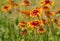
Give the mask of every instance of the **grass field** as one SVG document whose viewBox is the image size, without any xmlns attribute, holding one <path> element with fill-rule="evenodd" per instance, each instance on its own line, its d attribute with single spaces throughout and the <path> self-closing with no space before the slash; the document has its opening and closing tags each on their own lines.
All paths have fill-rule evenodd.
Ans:
<svg viewBox="0 0 60 41">
<path fill-rule="evenodd" d="M 53 0 L 51 1 L 55 3 L 52 5 L 49 3 L 45 3 L 49 5 L 47 5 L 46 4 L 47 8 L 45 8 L 43 9 L 43 8 L 45 5 L 41 5 L 41 1 L 45 1 L 43 0 L 26 0 L 29 1 L 25 4 L 24 5 L 24 0 L 0 0 L 0 41 L 60 41 L 60 0 Z M 47 13 L 47 14 L 46 16 L 46 12 L 50 11 L 48 12 L 52 11 L 55 13 L 50 12 L 52 13 Z M 40 12 L 39 9 L 40 11 L 42 7 L 43 10 L 42 11 L 41 15 L 42 14 L 41 16 L 40 14 L 41 10 Z M 35 12 L 33 13 L 34 10 L 37 10 L 38 13 L 38 14 Z M 39 23 L 34 23 L 37 21 Z M 33 14 L 36 13 L 35 15 Z M 31 15 L 30 13 L 31 11 Z M 37 6 L 37 9 L 36 8 Z M 43 19 L 45 20 L 42 20 Z"/>
</svg>

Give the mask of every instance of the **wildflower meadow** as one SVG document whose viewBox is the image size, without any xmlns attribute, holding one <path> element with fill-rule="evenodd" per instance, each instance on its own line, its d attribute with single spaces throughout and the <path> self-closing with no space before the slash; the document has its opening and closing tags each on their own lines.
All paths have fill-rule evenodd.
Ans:
<svg viewBox="0 0 60 41">
<path fill-rule="evenodd" d="M 0 0 L 0 41 L 60 41 L 60 0 Z"/>
</svg>

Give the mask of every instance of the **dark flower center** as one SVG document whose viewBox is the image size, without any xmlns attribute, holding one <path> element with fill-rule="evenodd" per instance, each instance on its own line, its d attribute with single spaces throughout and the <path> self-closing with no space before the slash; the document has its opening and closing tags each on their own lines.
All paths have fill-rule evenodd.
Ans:
<svg viewBox="0 0 60 41">
<path fill-rule="evenodd" d="M 9 7 L 6 6 L 3 8 L 7 9 Z"/>
<path fill-rule="evenodd" d="M 47 4 L 51 2 L 49 0 L 45 0 L 46 5 Z"/>
</svg>

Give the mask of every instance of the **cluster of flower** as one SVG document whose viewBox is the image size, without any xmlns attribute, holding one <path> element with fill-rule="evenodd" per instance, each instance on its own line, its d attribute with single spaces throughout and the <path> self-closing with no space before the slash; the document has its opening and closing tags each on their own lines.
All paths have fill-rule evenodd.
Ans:
<svg viewBox="0 0 60 41">
<path fill-rule="evenodd" d="M 41 7 L 36 7 L 35 9 L 31 10 L 24 10 L 20 11 L 21 13 L 22 14 L 28 17 L 30 17 L 34 18 L 35 16 L 38 17 L 39 20 L 34 20 L 30 22 L 25 22 L 23 21 L 18 24 L 18 26 L 19 26 L 21 30 L 20 34 L 24 35 L 22 34 L 26 35 L 29 30 L 31 30 L 33 33 L 35 29 L 36 31 L 37 29 L 37 33 L 45 33 L 47 30 L 43 27 L 41 26 L 48 24 L 46 25 L 51 25 L 51 22 L 55 22 L 58 26 L 58 28 L 60 28 L 60 24 L 59 26 L 60 20 L 56 19 L 57 18 L 53 18 L 51 17 L 56 17 L 57 14 L 60 14 L 60 10 L 59 8 L 57 12 L 52 11 L 51 7 L 54 5 L 54 2 L 53 2 L 49 0 L 43 0 L 45 1 L 41 1 L 40 4 L 43 6 Z M 14 1 L 10 1 L 8 5 L 2 7 L 2 11 L 9 11 L 7 12 L 11 11 L 12 8 L 16 8 L 17 6 L 18 10 L 20 8 L 19 4 L 15 3 Z M 32 3 L 28 0 L 24 0 L 22 3 L 22 5 L 27 7 L 31 5 Z M 42 14 L 43 11 L 44 13 L 47 18 L 48 19 L 40 18 L 41 17 L 42 17 L 43 12 Z"/>
</svg>

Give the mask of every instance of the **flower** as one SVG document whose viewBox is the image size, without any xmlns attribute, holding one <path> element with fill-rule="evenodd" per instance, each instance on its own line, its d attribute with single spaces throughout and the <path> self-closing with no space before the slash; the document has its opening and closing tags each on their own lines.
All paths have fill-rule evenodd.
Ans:
<svg viewBox="0 0 60 41">
<path fill-rule="evenodd" d="M 37 27 L 42 25 L 43 23 L 43 21 L 42 20 L 38 21 L 40 20 L 35 20 L 31 22 L 30 21 L 30 26 L 33 27 Z"/>
<path fill-rule="evenodd" d="M 41 34 L 46 32 L 46 29 L 40 28 L 38 31 L 38 33 L 42 33 Z"/>
<path fill-rule="evenodd" d="M 2 11 L 10 11 L 11 9 L 11 5 L 6 5 L 8 6 L 3 6 L 2 9 Z"/>
<path fill-rule="evenodd" d="M 27 0 L 24 0 L 22 3 L 22 5 L 27 6 L 31 5 L 29 4 L 31 3 Z"/>
<path fill-rule="evenodd" d="M 47 16 L 48 17 L 54 16 L 56 14 L 54 12 L 50 11 L 46 11 L 45 13 Z"/>
<path fill-rule="evenodd" d="M 12 7 L 19 8 L 20 8 L 18 4 L 14 2 L 14 0 L 10 1 L 9 3 Z"/>
<path fill-rule="evenodd" d="M 40 24 L 41 27 L 43 24 L 43 20 L 39 20 Z"/>
<path fill-rule="evenodd" d="M 30 16 L 30 11 L 28 10 L 22 10 L 21 13 L 27 16 Z"/>
<path fill-rule="evenodd" d="M 29 24 L 34 27 L 35 27 L 40 25 L 39 21 L 34 21 Z"/>
<path fill-rule="evenodd" d="M 22 30 L 24 31 L 20 31 L 21 36 L 22 35 L 26 35 L 27 33 L 27 29 Z"/>
<path fill-rule="evenodd" d="M 46 3 L 43 1 L 42 0 L 40 4 L 43 5 Z"/>
<path fill-rule="evenodd" d="M 20 22 L 19 25 L 21 27 L 26 27 L 27 23 L 28 22 Z"/>
<path fill-rule="evenodd" d="M 60 24 L 60 19 L 54 19 L 54 21 L 56 24 Z"/>
<path fill-rule="evenodd" d="M 60 14 L 60 7 L 56 13 L 59 14 Z"/>
<path fill-rule="evenodd" d="M 52 5 L 55 3 L 49 0 L 44 0 L 46 1 L 42 1 L 41 4 L 42 5 L 49 5 L 47 4 Z"/>
<path fill-rule="evenodd" d="M 50 21 L 49 21 L 45 19 L 41 19 L 43 20 L 43 24 L 50 24 Z"/>
<path fill-rule="evenodd" d="M 28 26 L 28 22 L 25 22 L 23 21 L 19 23 L 18 26 L 22 32 L 23 31 L 26 29 L 28 29 L 27 26 Z"/>
<path fill-rule="evenodd" d="M 50 10 L 50 6 L 49 8 L 46 4 L 44 7 L 43 5 L 43 10 Z"/>
<path fill-rule="evenodd" d="M 20 8 L 18 4 L 15 4 L 14 7 L 16 8 Z"/>
<path fill-rule="evenodd" d="M 11 0 L 9 4 L 13 6 L 15 5 L 15 4 L 14 0 L 12 0 L 12 2 Z"/>
<path fill-rule="evenodd" d="M 42 8 L 38 8 L 37 6 L 37 8 L 33 10 L 30 12 L 30 16 L 33 17 L 38 15 L 41 16 L 42 10 Z"/>
</svg>

